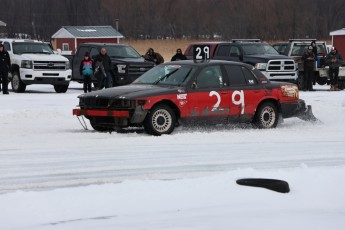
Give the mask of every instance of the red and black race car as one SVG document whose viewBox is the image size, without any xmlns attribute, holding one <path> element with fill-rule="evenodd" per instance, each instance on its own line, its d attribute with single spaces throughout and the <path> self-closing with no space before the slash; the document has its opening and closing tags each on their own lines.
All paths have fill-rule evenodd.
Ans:
<svg viewBox="0 0 345 230">
<path fill-rule="evenodd" d="M 277 126 L 279 117 L 285 118 L 298 117 L 304 120 L 316 120 L 311 111 L 311 106 L 306 106 L 305 102 L 299 98 L 299 92 L 297 86 L 291 83 L 271 82 L 258 70 L 249 65 L 236 62 L 211 60 L 207 62 L 199 63 L 192 61 L 183 61 L 171 62 L 159 65 L 145 73 L 131 84 L 83 94 L 79 96 L 79 108 L 73 110 L 73 115 L 86 117 L 94 129 L 98 131 L 113 131 L 128 127 L 134 127 L 143 126 L 146 132 L 153 135 L 170 134 L 180 121 L 214 124 L 233 122 L 246 122 L 255 124 L 260 128 L 273 128 Z"/>
</svg>

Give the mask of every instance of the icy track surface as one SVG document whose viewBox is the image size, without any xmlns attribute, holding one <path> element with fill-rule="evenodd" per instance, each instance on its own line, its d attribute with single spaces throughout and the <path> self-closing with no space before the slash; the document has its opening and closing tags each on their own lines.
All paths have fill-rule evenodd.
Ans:
<svg viewBox="0 0 345 230">
<path fill-rule="evenodd" d="M 82 93 L 82 84 L 72 83 L 66 94 L 56 94 L 52 86 L 28 86 L 25 93 L 19 94 L 11 92 L 8 96 L 0 94 L 0 140 L 1 144 L 0 155 L 0 194 L 21 190 L 37 190 L 118 182 L 131 179 L 158 179 L 171 180 L 179 178 L 190 178 L 243 168 L 268 169 L 294 168 L 302 165 L 313 166 L 345 166 L 345 91 L 329 92 L 327 86 L 318 86 L 316 92 L 300 92 L 300 97 L 312 106 L 314 115 L 323 122 L 319 124 L 308 123 L 296 118 L 287 119 L 276 129 L 262 130 L 239 126 L 195 127 L 178 127 L 172 135 L 154 137 L 141 132 L 115 133 L 101 133 L 93 131 L 87 120 L 89 131 L 82 128 L 76 117 L 72 116 L 72 110 L 78 103 L 77 96 Z"/>
</svg>

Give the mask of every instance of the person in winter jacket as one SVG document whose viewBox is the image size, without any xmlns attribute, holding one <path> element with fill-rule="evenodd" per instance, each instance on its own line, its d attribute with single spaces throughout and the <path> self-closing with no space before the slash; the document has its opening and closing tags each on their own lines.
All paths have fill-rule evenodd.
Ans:
<svg viewBox="0 0 345 230">
<path fill-rule="evenodd" d="M 164 62 L 164 59 L 159 53 L 155 52 L 153 48 L 149 48 L 145 55 L 144 54 L 144 59 L 151 62 L 156 63 L 154 64 L 158 65 Z"/>
<path fill-rule="evenodd" d="M 340 53 L 339 54 L 337 50 L 334 46 L 333 48 L 332 46 L 331 51 L 326 57 L 326 65 L 330 66 L 329 67 L 329 74 L 331 87 L 330 90 L 333 91 L 338 91 L 338 82 L 339 68 L 342 64 L 343 63 L 343 59 Z"/>
<path fill-rule="evenodd" d="M 171 61 L 186 60 L 187 60 L 187 57 L 183 54 L 181 49 L 179 47 L 176 51 L 176 53 L 171 59 Z"/>
<path fill-rule="evenodd" d="M 11 62 L 9 54 L 4 48 L 3 44 L 1 42 L 0 47 L 0 78 L 2 83 L 3 93 L 4 94 L 9 94 L 8 89 L 8 73 L 10 69 L 11 65 Z M 1 84 L 0 86 L 0 92 L 1 90 Z"/>
<path fill-rule="evenodd" d="M 91 79 L 94 72 L 93 66 L 93 62 L 88 52 L 86 52 L 83 59 L 80 64 L 80 75 L 82 75 L 84 80 L 83 85 L 84 93 L 89 92 L 91 92 Z"/>
<path fill-rule="evenodd" d="M 312 41 L 310 45 L 313 47 L 312 52 L 314 53 L 315 61 L 315 62 L 318 67 L 318 53 L 316 43 L 315 41 Z M 314 86 L 316 83 L 316 78 L 314 74 L 313 76 L 313 80 L 312 81 Z"/>
<path fill-rule="evenodd" d="M 310 91 L 315 91 L 313 88 L 314 71 L 315 63 L 315 56 L 313 52 L 313 47 L 311 46 L 309 46 L 307 50 L 303 53 L 302 58 L 303 63 L 304 61 L 304 76 L 303 90 L 305 91 L 309 90 Z"/>
<path fill-rule="evenodd" d="M 95 62 L 94 67 L 95 65 L 95 70 L 102 70 L 100 71 L 101 72 L 97 71 L 97 75 L 99 80 L 99 89 L 102 89 L 103 87 L 108 88 L 112 87 L 112 77 L 111 66 L 112 66 L 110 57 L 108 56 L 106 52 L 106 48 L 103 47 L 100 52 L 95 58 Z M 98 66 L 99 68 L 96 67 Z"/>
</svg>

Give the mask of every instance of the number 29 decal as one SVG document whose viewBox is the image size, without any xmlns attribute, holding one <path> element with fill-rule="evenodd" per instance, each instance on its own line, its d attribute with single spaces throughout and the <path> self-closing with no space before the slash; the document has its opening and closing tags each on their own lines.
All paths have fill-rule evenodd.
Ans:
<svg viewBox="0 0 345 230">
<path fill-rule="evenodd" d="M 237 90 L 232 93 L 231 100 L 234 105 L 240 105 L 241 107 L 241 114 L 244 114 L 245 104 L 244 95 L 244 91 L 242 90 L 239 91 Z M 217 101 L 213 106 L 211 111 L 214 112 L 212 111 L 218 110 L 218 108 L 221 102 L 221 97 L 218 92 L 214 91 L 211 91 L 209 94 L 210 97 L 215 96 L 217 97 Z"/>
<path fill-rule="evenodd" d="M 204 61 L 208 61 L 210 58 L 210 46 L 208 45 L 194 45 L 193 48 L 193 60 L 196 61 L 202 62 Z"/>
</svg>

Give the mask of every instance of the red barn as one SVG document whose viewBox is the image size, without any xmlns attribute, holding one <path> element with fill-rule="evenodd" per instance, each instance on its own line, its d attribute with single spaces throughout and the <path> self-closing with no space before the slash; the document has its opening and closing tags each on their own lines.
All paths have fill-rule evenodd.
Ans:
<svg viewBox="0 0 345 230">
<path fill-rule="evenodd" d="M 345 54 L 345 28 L 342 29 L 330 32 L 330 34 L 332 37 L 332 45 L 337 48 L 338 51 L 344 58 Z"/>
<path fill-rule="evenodd" d="M 125 37 L 121 34 L 111 26 L 64 26 L 59 30 L 52 36 L 51 43 L 54 49 L 55 50 L 60 49 L 63 51 L 70 51 L 73 55 L 81 43 L 93 42 L 102 43 L 119 43 L 119 39 Z"/>
</svg>

